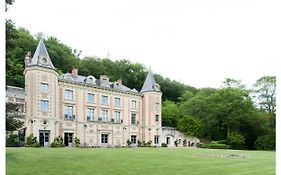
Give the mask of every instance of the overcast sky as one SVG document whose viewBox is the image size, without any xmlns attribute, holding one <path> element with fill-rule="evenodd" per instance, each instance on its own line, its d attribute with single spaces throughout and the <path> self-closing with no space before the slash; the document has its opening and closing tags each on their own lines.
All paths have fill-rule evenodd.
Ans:
<svg viewBox="0 0 281 175">
<path fill-rule="evenodd" d="M 280 19 L 281 13 L 279 1 L 263 0 L 209 0 L 143 0 L 139 1 L 127 0 L 104 0 L 100 1 L 88 0 L 44 0 L 16 0 L 5 15 L 14 21 L 17 27 L 21 26 L 27 29 L 33 34 L 42 32 L 49 36 L 54 36 L 70 47 L 82 50 L 83 55 L 105 57 L 109 53 L 111 60 L 128 59 L 134 62 L 142 63 L 147 67 L 151 67 L 152 71 L 172 79 L 197 87 L 219 87 L 224 78 L 228 77 L 241 80 L 250 87 L 257 79 L 264 75 L 277 75 L 278 59 L 280 60 L 281 36 Z"/>
</svg>

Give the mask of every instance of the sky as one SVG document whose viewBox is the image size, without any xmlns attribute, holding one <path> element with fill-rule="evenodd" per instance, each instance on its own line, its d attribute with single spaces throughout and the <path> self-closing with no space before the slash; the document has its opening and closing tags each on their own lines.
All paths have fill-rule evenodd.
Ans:
<svg viewBox="0 0 281 175">
<path fill-rule="evenodd" d="M 41 31 L 48 36 L 54 36 L 71 48 L 81 50 L 84 56 L 110 57 L 112 60 L 127 59 L 133 62 L 141 63 L 151 68 L 153 72 L 195 87 L 220 87 L 223 80 L 227 77 L 241 80 L 249 87 L 258 79 L 264 75 L 277 75 L 281 46 L 280 5 L 278 1 L 268 0 L 214 0 L 210 1 L 204 0 L 144 0 L 140 1 L 130 0 L 105 0 L 101 1 L 91 0 L 62 0 L 58 1 L 52 0 L 16 0 L 5 15 L 15 23 L 17 27 L 24 27 L 34 35 Z"/>
</svg>

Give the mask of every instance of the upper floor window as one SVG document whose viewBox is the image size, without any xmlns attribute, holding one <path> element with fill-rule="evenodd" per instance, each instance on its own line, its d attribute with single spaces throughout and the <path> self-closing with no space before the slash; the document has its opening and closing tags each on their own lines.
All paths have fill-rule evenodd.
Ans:
<svg viewBox="0 0 281 175">
<path fill-rule="evenodd" d="M 107 122 L 108 120 L 108 110 L 102 110 L 101 116 L 102 120 L 102 122 Z"/>
<path fill-rule="evenodd" d="M 41 100 L 41 104 L 40 107 L 42 112 L 48 112 L 49 105 L 49 101 L 47 100 Z"/>
<path fill-rule="evenodd" d="M 108 96 L 102 95 L 102 102 L 101 100 L 102 105 L 108 105 Z"/>
<path fill-rule="evenodd" d="M 94 109 L 92 108 L 88 108 L 87 111 L 87 121 L 93 121 L 94 119 Z"/>
<path fill-rule="evenodd" d="M 156 102 L 155 105 L 155 110 L 159 111 L 160 107 L 160 103 Z"/>
<path fill-rule="evenodd" d="M 159 120 L 159 115 L 155 115 L 155 121 L 158 122 Z"/>
<path fill-rule="evenodd" d="M 131 103 L 131 108 L 136 108 L 137 106 L 136 100 L 132 100 Z"/>
<path fill-rule="evenodd" d="M 67 100 L 72 100 L 73 98 L 73 90 L 65 90 L 64 93 L 64 98 Z"/>
<path fill-rule="evenodd" d="M 121 99 L 117 97 L 114 99 L 114 106 L 116 107 L 120 107 L 121 101 Z"/>
<path fill-rule="evenodd" d="M 137 114 L 133 113 L 131 115 L 131 124 L 136 124 L 136 115 Z"/>
<path fill-rule="evenodd" d="M 64 111 L 65 119 L 71 120 L 74 119 L 73 110 L 73 106 L 65 106 Z"/>
<path fill-rule="evenodd" d="M 95 98 L 94 100 L 95 97 L 95 94 L 89 93 L 87 95 L 88 103 L 94 103 L 95 102 Z"/>
<path fill-rule="evenodd" d="M 48 93 L 49 85 L 46 83 L 41 83 L 41 88 L 40 86 L 41 92 L 46 93 Z"/>
<path fill-rule="evenodd" d="M 114 116 L 114 120 L 116 123 L 120 123 L 121 119 L 120 120 L 121 116 L 121 113 L 119 111 L 115 111 Z"/>
</svg>

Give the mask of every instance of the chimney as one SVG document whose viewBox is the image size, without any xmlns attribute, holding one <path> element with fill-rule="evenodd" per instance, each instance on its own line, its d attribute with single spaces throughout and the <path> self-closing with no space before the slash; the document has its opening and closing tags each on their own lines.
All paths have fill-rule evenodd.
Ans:
<svg viewBox="0 0 281 175">
<path fill-rule="evenodd" d="M 118 79 L 117 81 L 118 85 L 122 85 L 122 79 Z"/>
<path fill-rule="evenodd" d="M 100 80 L 109 81 L 109 77 L 106 75 L 100 75 Z"/>
<path fill-rule="evenodd" d="M 78 69 L 77 68 L 73 68 L 72 71 L 72 75 L 73 77 L 77 77 L 78 75 Z"/>
</svg>

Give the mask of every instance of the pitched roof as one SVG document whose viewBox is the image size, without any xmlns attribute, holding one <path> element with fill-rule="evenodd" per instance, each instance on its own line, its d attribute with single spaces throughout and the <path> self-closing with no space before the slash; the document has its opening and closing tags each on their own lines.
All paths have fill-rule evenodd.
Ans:
<svg viewBox="0 0 281 175">
<path fill-rule="evenodd" d="M 149 69 L 148 74 L 143 85 L 142 90 L 141 88 L 141 93 L 146 92 L 160 92 L 160 88 L 159 90 L 156 85 L 157 85 L 156 81 L 155 80 L 152 72 L 151 69 Z"/>
<path fill-rule="evenodd" d="M 37 47 L 35 52 L 31 60 L 27 64 L 27 66 L 31 66 L 36 65 L 50 68 L 55 69 L 55 68 L 52 63 L 47 50 L 43 41 L 43 39 L 40 39 L 40 40 Z M 40 59 L 45 58 L 47 62 L 48 63 L 42 64 L 40 61 Z"/>
</svg>

